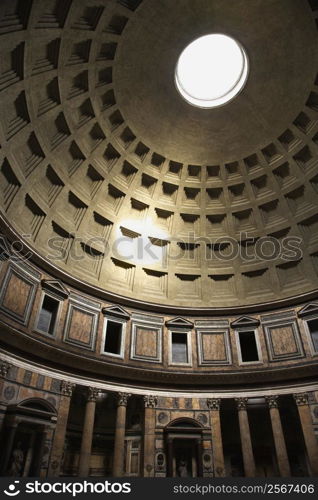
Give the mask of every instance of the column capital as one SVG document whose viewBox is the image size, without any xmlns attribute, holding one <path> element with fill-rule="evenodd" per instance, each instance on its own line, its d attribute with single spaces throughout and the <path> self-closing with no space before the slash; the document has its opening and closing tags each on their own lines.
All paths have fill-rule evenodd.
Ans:
<svg viewBox="0 0 318 500">
<path fill-rule="evenodd" d="M 149 395 L 147 395 L 143 397 L 144 403 L 145 408 L 156 408 L 158 401 L 158 400 L 157 396 Z"/>
<path fill-rule="evenodd" d="M 117 406 L 124 406 L 126 407 L 128 403 L 128 399 L 130 398 L 131 394 L 129 393 L 122 393 L 120 392 L 116 394 L 117 400 Z"/>
<path fill-rule="evenodd" d="M 89 386 L 88 388 L 87 401 L 92 402 L 96 402 L 97 398 L 98 398 L 100 392 L 99 389 L 95 388 L 96 387 L 91 387 Z"/>
<path fill-rule="evenodd" d="M 0 378 L 6 378 L 10 369 L 12 365 L 6 362 L 1 362 L 0 367 Z"/>
<path fill-rule="evenodd" d="M 293 396 L 297 406 L 309 405 L 308 404 L 308 393 L 299 393 L 297 394 L 293 394 Z"/>
<path fill-rule="evenodd" d="M 235 398 L 235 400 L 237 407 L 238 411 L 242 411 L 247 409 L 247 406 L 248 398 L 244 397 L 239 397 L 241 398 Z"/>
<path fill-rule="evenodd" d="M 274 408 L 278 408 L 279 406 L 279 396 L 277 395 L 272 395 L 268 396 L 265 396 L 265 400 L 269 408 L 270 409 Z"/>
<path fill-rule="evenodd" d="M 219 411 L 220 410 L 221 400 L 220 398 L 208 398 L 206 401 L 207 406 L 209 410 L 215 411 Z"/>
<path fill-rule="evenodd" d="M 75 389 L 76 384 L 73 383 L 65 380 L 63 380 L 61 384 L 61 394 L 65 396 L 71 397 L 74 389 Z"/>
</svg>

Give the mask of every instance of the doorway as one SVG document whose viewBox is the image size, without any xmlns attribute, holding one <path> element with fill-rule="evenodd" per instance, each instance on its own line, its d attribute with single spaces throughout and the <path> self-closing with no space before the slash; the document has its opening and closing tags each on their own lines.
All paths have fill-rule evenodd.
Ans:
<svg viewBox="0 0 318 500">
<path fill-rule="evenodd" d="M 192 439 L 178 439 L 178 438 L 173 441 L 173 477 L 198 477 L 198 472 L 195 441 Z"/>
<path fill-rule="evenodd" d="M 166 437 L 167 459 L 167 477 L 203 477 L 202 456 L 202 428 L 197 422 L 190 419 L 177 419 L 168 425 L 165 430 Z"/>
<path fill-rule="evenodd" d="M 37 477 L 47 472 L 48 458 L 50 449 L 48 441 L 48 436 L 52 434 L 55 428 L 56 416 L 56 410 L 48 401 L 36 398 L 32 398 L 21 402 L 17 405 L 12 405 L 8 406 L 4 422 L 3 435 L 2 437 L 3 447 L 1 459 L 1 475 L 15 477 Z"/>
</svg>

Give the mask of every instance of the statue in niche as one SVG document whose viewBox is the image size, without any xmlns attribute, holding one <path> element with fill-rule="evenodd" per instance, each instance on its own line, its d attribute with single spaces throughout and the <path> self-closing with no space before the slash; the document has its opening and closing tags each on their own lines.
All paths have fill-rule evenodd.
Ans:
<svg viewBox="0 0 318 500">
<path fill-rule="evenodd" d="M 24 460 L 24 453 L 22 449 L 22 445 L 21 442 L 18 442 L 16 448 L 13 450 L 11 459 L 11 463 L 8 471 L 8 475 L 12 477 L 19 477 L 22 475 L 22 471 Z"/>
<path fill-rule="evenodd" d="M 140 414 L 136 413 L 132 415 L 131 420 L 131 428 L 134 429 L 139 429 L 140 427 L 141 422 L 141 418 Z"/>
<path fill-rule="evenodd" d="M 177 470 L 179 478 L 180 477 L 188 477 L 187 461 L 183 458 L 181 458 L 181 459 L 178 466 Z"/>
<path fill-rule="evenodd" d="M 164 465 L 164 455 L 161 453 L 160 452 L 157 456 L 157 464 L 160 468 L 161 467 Z"/>
</svg>

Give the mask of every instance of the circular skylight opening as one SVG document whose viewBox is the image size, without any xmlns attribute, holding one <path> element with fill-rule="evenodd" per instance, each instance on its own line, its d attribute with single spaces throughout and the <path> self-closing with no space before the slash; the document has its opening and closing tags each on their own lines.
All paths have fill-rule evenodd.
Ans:
<svg viewBox="0 0 318 500">
<path fill-rule="evenodd" d="M 241 44 L 232 38 L 222 34 L 211 34 L 199 38 L 188 45 L 181 54 L 178 61 L 175 72 L 175 80 L 177 89 L 185 100 L 192 105 L 203 108 L 211 108 L 220 106 L 225 104 L 234 98 L 243 88 L 247 80 L 249 68 L 248 59 L 245 51 Z"/>
</svg>

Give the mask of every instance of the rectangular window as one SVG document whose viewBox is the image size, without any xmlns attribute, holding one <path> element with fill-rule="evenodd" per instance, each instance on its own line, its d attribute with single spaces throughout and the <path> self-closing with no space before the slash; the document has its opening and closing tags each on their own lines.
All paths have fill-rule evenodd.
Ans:
<svg viewBox="0 0 318 500">
<path fill-rule="evenodd" d="M 173 332 L 171 334 L 171 344 L 172 354 L 171 358 L 173 363 L 180 363 L 184 364 L 188 363 L 188 337 L 187 333 Z"/>
<path fill-rule="evenodd" d="M 318 318 L 315 319 L 307 321 L 308 328 L 310 333 L 313 346 L 315 352 L 318 352 Z"/>
<path fill-rule="evenodd" d="M 129 440 L 125 440 L 125 458 L 124 469 L 127 476 L 138 476 L 140 472 L 140 456 L 141 440 L 133 440 L 127 439 Z"/>
<path fill-rule="evenodd" d="M 254 362 L 259 361 L 259 357 L 256 339 L 254 331 L 238 331 L 242 363 L 243 362 Z"/>
<path fill-rule="evenodd" d="M 106 333 L 105 339 L 104 352 L 115 355 L 121 355 L 122 338 L 122 334 L 123 324 L 119 322 L 116 322 L 111 320 L 107 320 Z"/>
<path fill-rule="evenodd" d="M 49 334 L 53 336 L 56 323 L 58 312 L 60 302 L 53 298 L 48 295 L 44 295 L 41 308 L 38 319 L 37 326 L 37 330 Z"/>
</svg>

